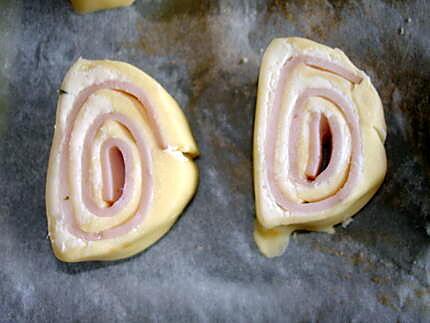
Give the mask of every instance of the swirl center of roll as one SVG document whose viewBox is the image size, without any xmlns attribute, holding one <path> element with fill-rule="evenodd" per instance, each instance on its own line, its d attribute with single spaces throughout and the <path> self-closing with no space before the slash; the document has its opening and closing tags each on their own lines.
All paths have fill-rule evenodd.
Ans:
<svg viewBox="0 0 430 323">
<path fill-rule="evenodd" d="M 145 94 L 140 91 L 135 91 L 135 87 L 122 83 L 106 83 L 102 85 L 94 85 L 82 91 L 77 97 L 71 115 L 65 143 L 66 147 L 61 163 L 64 168 L 62 184 L 62 195 L 71 197 L 62 202 L 64 209 L 70 215 L 66 218 L 72 233 L 86 240 L 95 240 L 112 238 L 128 232 L 141 222 L 149 206 L 153 193 L 152 162 L 151 149 L 148 145 L 148 139 L 142 131 L 142 125 L 149 119 L 155 142 L 160 138 L 154 117 L 145 105 Z M 82 214 L 78 219 L 72 214 Z M 80 212 L 72 212 L 78 208 Z"/>
<path fill-rule="evenodd" d="M 103 188 L 103 200 L 109 204 L 110 207 L 113 203 L 117 201 L 122 194 L 125 178 L 125 169 L 124 158 L 122 153 L 119 147 L 109 142 L 105 142 L 102 148 L 101 153 L 102 168 Z"/>
<path fill-rule="evenodd" d="M 327 208 L 345 198 L 356 181 L 361 164 L 361 136 L 357 109 L 353 101 L 339 89 L 333 87 L 328 82 L 310 86 L 297 73 L 304 73 L 305 77 L 308 69 L 315 69 L 342 79 L 353 85 L 362 81 L 354 73 L 335 63 L 311 56 L 299 55 L 288 60 L 282 68 L 268 119 L 265 148 L 265 154 L 267 162 L 266 183 L 277 204 L 285 210 L 300 212 L 308 212 Z M 303 80 L 292 83 L 292 78 Z M 286 116 L 280 115 L 283 110 Z"/>
</svg>

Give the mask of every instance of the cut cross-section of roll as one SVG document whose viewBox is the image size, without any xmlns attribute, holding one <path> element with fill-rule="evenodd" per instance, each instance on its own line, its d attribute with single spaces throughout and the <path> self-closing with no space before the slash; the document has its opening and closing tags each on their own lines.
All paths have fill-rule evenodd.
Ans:
<svg viewBox="0 0 430 323">
<path fill-rule="evenodd" d="M 193 159 L 199 153 L 184 115 L 174 99 L 152 78 L 140 70 L 126 63 L 111 61 L 91 61 L 80 59 L 69 70 L 61 87 L 57 110 L 55 131 L 51 151 L 47 177 L 46 200 L 49 234 L 55 255 L 61 260 L 71 262 L 90 260 L 113 260 L 131 256 L 143 250 L 163 236 L 173 224 L 195 192 L 198 179 L 198 171 Z"/>
<path fill-rule="evenodd" d="M 381 101 L 368 76 L 353 65 L 343 52 L 302 38 L 274 39 L 265 52 L 260 71 L 254 135 L 254 178 L 257 218 L 254 235 L 257 244 L 262 253 L 270 257 L 282 254 L 287 246 L 289 235 L 296 230 L 333 232 L 333 226 L 348 219 L 361 209 L 375 193 L 383 181 L 386 171 L 386 158 L 384 146 L 386 128 Z"/>
</svg>

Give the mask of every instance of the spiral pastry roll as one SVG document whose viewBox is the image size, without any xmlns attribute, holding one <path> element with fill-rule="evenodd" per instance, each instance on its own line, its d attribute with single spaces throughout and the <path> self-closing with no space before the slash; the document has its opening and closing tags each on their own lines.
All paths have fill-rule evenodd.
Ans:
<svg viewBox="0 0 430 323">
<path fill-rule="evenodd" d="M 55 131 L 51 151 L 47 176 L 46 200 L 49 234 L 55 255 L 61 260 L 71 262 L 90 260 L 113 260 L 131 256 L 143 250 L 163 236 L 173 224 L 195 192 L 198 179 L 198 170 L 193 160 L 198 154 L 198 150 L 182 111 L 172 97 L 152 78 L 140 70 L 126 63 L 111 61 L 91 61 L 80 59 L 69 69 L 61 87 L 57 110 Z"/>
<path fill-rule="evenodd" d="M 274 39 L 264 54 L 260 71 L 254 137 L 254 177 L 257 219 L 254 234 L 258 247 L 268 257 L 281 255 L 287 246 L 289 235 L 296 230 L 334 232 L 333 226 L 348 219 L 361 209 L 375 193 L 383 181 L 386 171 L 386 157 L 384 147 L 386 128 L 381 101 L 368 76 L 353 65 L 343 52 L 305 39 L 298 38 Z"/>
<path fill-rule="evenodd" d="M 79 13 L 88 13 L 96 11 L 115 8 L 119 7 L 123 7 L 131 5 L 135 0 L 71 0 L 72 5 L 75 11 Z"/>
</svg>

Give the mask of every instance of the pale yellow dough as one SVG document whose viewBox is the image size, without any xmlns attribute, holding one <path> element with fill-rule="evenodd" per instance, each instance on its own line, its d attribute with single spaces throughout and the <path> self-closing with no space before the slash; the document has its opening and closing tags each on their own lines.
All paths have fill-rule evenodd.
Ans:
<svg viewBox="0 0 430 323">
<path fill-rule="evenodd" d="M 62 261 L 71 262 L 94 260 L 114 260 L 128 257 L 142 251 L 162 237 L 174 223 L 194 194 L 198 183 L 198 170 L 193 160 L 198 154 L 198 149 L 182 111 L 173 98 L 152 78 L 140 70 L 126 63 L 111 61 L 91 61 L 80 59 L 70 68 L 63 82 L 57 109 L 56 124 L 48 168 L 46 192 L 46 204 L 50 238 L 55 255 Z M 156 109 L 162 135 L 168 147 L 163 148 L 157 143 L 153 130 L 149 125 L 146 114 L 137 112 L 143 108 L 136 99 L 120 91 L 105 89 L 99 90 L 92 94 L 83 105 L 75 121 L 70 143 L 71 168 L 70 172 L 71 192 L 70 201 L 73 206 L 74 216 L 80 224 L 82 230 L 88 232 L 96 232 L 117 226 L 132 216 L 139 200 L 142 185 L 141 166 L 137 147 L 130 133 L 123 126 L 112 120 L 107 120 L 98 131 L 92 147 L 96 151 L 106 137 L 120 138 L 127 142 L 136 162 L 134 169 L 135 186 L 130 203 L 117 214 L 111 217 L 97 217 L 84 207 L 78 183 L 81 179 L 81 164 L 80 159 L 85 128 L 95 115 L 107 112 L 115 112 L 126 116 L 138 124 L 151 151 L 154 183 L 153 197 L 143 221 L 128 233 L 110 239 L 91 241 L 83 240 L 72 234 L 65 224 L 65 217 L 58 192 L 60 173 L 60 154 L 65 150 L 63 143 L 67 117 L 79 92 L 94 83 L 100 83 L 107 80 L 118 80 L 131 83 L 143 89 Z M 96 203 L 101 207 L 105 203 L 101 197 L 102 185 L 100 178 L 100 161 L 99 154 L 93 153 L 90 175 L 92 186 L 91 191 Z"/>
<path fill-rule="evenodd" d="M 256 242 L 261 252 L 268 257 L 280 256 L 285 250 L 291 233 L 297 230 L 319 231 L 333 233 L 333 226 L 347 220 L 360 210 L 371 198 L 376 192 L 382 183 L 386 172 L 386 158 L 384 144 L 386 133 L 386 128 L 381 101 L 376 91 L 367 75 L 355 67 L 341 50 L 331 48 L 303 38 L 285 38 L 273 40 L 265 52 L 261 66 L 259 80 L 254 135 L 254 177 L 256 208 L 256 222 L 254 236 Z M 360 172 L 358 183 L 352 190 L 350 195 L 341 202 L 328 209 L 305 214 L 298 214 L 281 208 L 276 202 L 264 184 L 266 165 L 266 159 L 264 155 L 265 125 L 271 107 L 270 102 L 279 77 L 279 72 L 287 60 L 293 56 L 302 54 L 319 57 L 340 65 L 355 73 L 363 79 L 359 84 L 352 84 L 339 76 L 314 68 L 304 67 L 296 74 L 292 84 L 288 89 L 283 89 L 281 111 L 282 119 L 287 112 L 285 103 L 295 97 L 294 88 L 306 87 L 321 86 L 328 86 L 336 88 L 353 102 L 358 112 L 360 125 L 364 158 Z M 312 200 L 312 194 L 320 194 L 330 189 L 336 192 L 338 183 L 333 180 L 321 193 L 321 188 L 315 188 L 307 193 L 306 200 Z M 310 106 L 314 100 L 315 105 L 328 109 L 334 109 L 331 103 L 318 102 L 319 99 L 310 99 Z M 299 148 L 298 156 L 300 163 L 307 152 L 305 139 Z M 282 153 L 282 147 L 276 146 L 276 153 Z M 291 199 L 300 200 L 299 196 L 292 194 Z"/>
<path fill-rule="evenodd" d="M 79 13 L 88 13 L 96 11 L 115 8 L 120 7 L 130 6 L 135 0 L 71 0 L 72 5 L 75 11 Z"/>
</svg>

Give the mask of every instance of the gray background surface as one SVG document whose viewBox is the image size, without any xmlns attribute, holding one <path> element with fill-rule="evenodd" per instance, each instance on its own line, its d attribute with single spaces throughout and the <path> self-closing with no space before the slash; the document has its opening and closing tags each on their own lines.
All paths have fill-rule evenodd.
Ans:
<svg viewBox="0 0 430 323">
<path fill-rule="evenodd" d="M 430 240 L 427 234 L 430 209 L 430 5 L 429 1 L 287 1 L 136 1 L 133 7 L 81 16 L 73 13 L 68 3 L 61 0 L 34 1 L 0 0 L 0 322 L 49 321 L 159 321 L 194 322 L 232 321 L 325 322 L 430 322 Z M 201 150 L 199 161 L 201 180 L 197 195 L 173 229 L 158 243 L 143 253 L 127 260 L 110 263 L 65 264 L 56 260 L 51 251 L 47 233 L 44 203 L 45 175 L 53 130 L 58 88 L 67 69 L 80 56 L 91 59 L 104 58 L 128 61 L 154 76 L 178 101 L 185 111 Z M 267 260 L 258 251 L 252 237 L 254 210 L 252 183 L 251 140 L 259 63 L 264 49 L 273 37 L 294 35 L 306 37 L 343 49 L 355 64 L 370 75 L 383 100 L 388 128 L 387 151 L 389 158 L 389 170 L 383 187 L 347 228 L 338 227 L 335 235 L 316 233 L 297 233 L 292 239 L 286 255 Z"/>
</svg>

